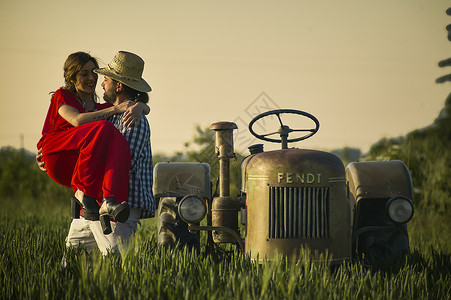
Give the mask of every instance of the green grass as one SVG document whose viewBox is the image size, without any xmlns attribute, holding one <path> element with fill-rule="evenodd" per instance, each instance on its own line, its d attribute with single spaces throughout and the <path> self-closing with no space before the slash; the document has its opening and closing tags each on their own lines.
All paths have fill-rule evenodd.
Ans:
<svg viewBox="0 0 451 300">
<path fill-rule="evenodd" d="M 448 215 L 418 212 L 409 226 L 412 254 L 409 258 L 388 268 L 377 270 L 371 269 L 359 263 L 350 263 L 332 269 L 327 260 L 319 263 L 311 263 L 307 251 L 303 260 L 296 264 L 289 264 L 283 258 L 259 264 L 236 252 L 223 254 L 219 253 L 198 256 L 186 251 L 158 249 L 156 245 L 156 220 L 144 221 L 128 251 L 122 251 L 123 260 L 114 255 L 103 258 L 99 252 L 87 256 L 82 249 L 70 250 L 67 254 L 67 268 L 60 264 L 65 251 L 64 241 L 70 223 L 68 203 L 50 202 L 47 206 L 33 204 L 31 200 L 10 200 L 2 200 L 0 215 L 0 276 L 1 282 L 0 299 L 105 299 L 109 298 L 126 299 L 336 299 L 449 299 L 451 295 L 451 252 Z"/>
<path fill-rule="evenodd" d="M 383 268 L 373 269 L 356 262 L 332 268 L 327 260 L 313 263 L 307 250 L 298 264 L 289 264 L 283 258 L 259 264 L 236 252 L 195 255 L 185 251 L 158 249 L 156 245 L 156 220 L 146 220 L 138 230 L 133 243 L 127 251 L 122 251 L 122 261 L 115 255 L 104 257 L 98 252 L 88 255 L 81 249 L 71 249 L 66 254 L 65 239 L 70 223 L 69 190 L 49 180 L 45 174 L 36 168 L 34 154 L 8 147 L 0 149 L 0 299 L 236 299 L 451 299 L 451 186 L 449 182 L 451 166 L 450 137 L 451 96 L 446 99 L 444 118 L 439 118 L 430 126 L 410 133 L 404 137 L 383 139 L 372 146 L 369 154 L 363 160 L 398 159 L 404 161 L 411 173 L 415 194 L 415 216 L 408 225 L 411 255 L 403 261 L 390 262 Z M 200 152 L 188 151 L 185 157 L 192 161 L 203 160 L 210 161 L 212 140 L 211 130 L 198 128 L 194 143 L 202 148 Z M 232 162 L 231 179 L 237 179 L 239 164 Z M 61 260 L 65 254 L 67 259 L 67 267 L 62 267 Z M 64 203 L 57 199 L 68 199 Z"/>
</svg>

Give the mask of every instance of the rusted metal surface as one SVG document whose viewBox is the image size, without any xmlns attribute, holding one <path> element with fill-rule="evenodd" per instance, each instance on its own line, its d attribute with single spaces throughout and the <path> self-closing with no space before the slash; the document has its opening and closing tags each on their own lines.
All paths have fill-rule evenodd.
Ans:
<svg viewBox="0 0 451 300">
<path fill-rule="evenodd" d="M 212 202 L 212 226 L 221 227 L 227 227 L 238 233 L 238 212 L 240 208 L 240 203 L 239 199 L 230 196 L 230 159 L 234 157 L 233 138 L 233 130 L 237 128 L 236 124 L 231 122 L 218 122 L 211 125 L 210 129 L 215 131 L 215 145 L 216 151 L 219 161 L 219 197 L 214 198 Z M 236 237 L 225 231 L 213 231 L 213 242 L 218 243 L 235 242 Z"/>
<path fill-rule="evenodd" d="M 230 158 L 233 158 L 234 154 L 233 143 L 233 130 L 237 128 L 236 124 L 232 122 L 219 122 L 213 123 L 210 127 L 210 129 L 215 131 L 215 145 L 216 153 L 218 157 L 219 161 L 219 189 L 221 197 L 226 197 L 230 196 Z"/>
<path fill-rule="evenodd" d="M 232 122 L 225 121 L 222 121 L 218 122 L 211 124 L 210 129 L 211 130 L 233 130 L 238 128 L 236 124 Z"/>
<path fill-rule="evenodd" d="M 231 197 L 217 197 L 213 199 L 212 210 L 212 226 L 221 227 L 227 227 L 233 230 L 238 233 L 238 212 L 240 208 L 240 202 L 239 198 Z M 234 242 L 236 238 L 225 231 L 213 231 L 213 239 L 215 243 L 225 243 Z"/>
<path fill-rule="evenodd" d="M 381 161 L 359 162 L 350 163 L 346 169 L 346 177 L 349 190 L 349 197 L 355 208 L 353 217 L 354 221 L 353 228 L 353 242 L 355 246 L 354 255 L 362 259 L 370 259 L 374 261 L 383 260 L 388 256 L 392 258 L 401 256 L 410 252 L 407 228 L 406 224 L 393 224 L 386 215 L 386 203 L 390 198 L 400 196 L 413 200 L 413 190 L 411 176 L 405 164 L 397 159 L 392 161 Z"/>
<path fill-rule="evenodd" d="M 270 187 L 269 208 L 269 238 L 301 238 L 308 239 L 329 238 L 330 225 L 329 222 L 330 216 L 329 191 L 329 187 Z"/>
<path fill-rule="evenodd" d="M 211 198 L 210 171 L 210 166 L 206 163 L 189 163 L 175 162 L 171 163 L 167 162 L 160 162 L 155 165 L 154 172 L 154 178 L 153 191 L 156 198 L 167 196 L 182 197 L 188 194 L 194 194 L 204 198 Z"/>
<path fill-rule="evenodd" d="M 295 259 L 300 252 L 302 247 L 307 247 L 313 250 L 332 253 L 334 259 L 342 260 L 349 259 L 351 255 L 351 226 L 350 205 L 346 195 L 345 169 L 340 159 L 332 154 L 319 151 L 296 149 L 285 149 L 251 155 L 243 161 L 242 168 L 243 179 L 241 190 L 246 193 L 247 226 L 246 233 L 246 252 L 250 254 L 252 258 L 262 260 L 265 256 L 270 259 L 280 254 L 286 255 L 290 259 Z"/>
<path fill-rule="evenodd" d="M 413 200 L 413 189 L 411 177 L 409 171 L 402 161 L 396 160 L 391 161 L 382 161 L 354 162 L 349 164 L 346 169 L 346 177 L 348 182 L 350 195 L 355 202 L 357 202 L 362 199 L 375 198 L 390 198 L 396 196 L 404 196 L 412 200 Z"/>
</svg>

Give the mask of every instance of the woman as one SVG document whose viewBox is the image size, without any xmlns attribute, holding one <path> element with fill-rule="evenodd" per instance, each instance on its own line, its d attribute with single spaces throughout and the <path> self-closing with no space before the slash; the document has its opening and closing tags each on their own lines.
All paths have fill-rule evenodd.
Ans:
<svg viewBox="0 0 451 300">
<path fill-rule="evenodd" d="M 128 219 L 129 208 L 126 202 L 128 189 L 128 176 L 130 165 L 130 152 L 128 142 L 118 130 L 109 122 L 104 120 L 110 116 L 127 111 L 128 123 L 132 122 L 140 117 L 143 111 L 149 112 L 148 105 L 131 101 L 127 101 L 115 106 L 108 104 L 99 104 L 95 101 L 97 97 L 95 91 L 98 75 L 92 71 L 99 67 L 96 59 L 87 53 L 81 52 L 70 54 L 64 65 L 65 86 L 56 91 L 53 95 L 37 148 L 41 149 L 42 155 L 41 161 L 45 162 L 45 167 L 50 178 L 56 182 L 72 188 L 79 203 L 83 208 L 85 218 L 91 220 L 99 220 L 99 213 L 103 216 L 102 221 L 111 218 L 123 223 Z"/>
</svg>

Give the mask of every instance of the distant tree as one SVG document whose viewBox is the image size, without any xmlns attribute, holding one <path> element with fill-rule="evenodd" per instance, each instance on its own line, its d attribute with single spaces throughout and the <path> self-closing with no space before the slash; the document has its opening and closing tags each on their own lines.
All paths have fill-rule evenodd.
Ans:
<svg viewBox="0 0 451 300">
<path fill-rule="evenodd" d="M 442 83 L 446 82 L 451 81 L 451 74 L 447 74 L 436 79 L 437 84 L 438 83 Z M 438 63 L 439 67 L 444 67 L 451 66 L 451 58 L 447 58 L 447 59 L 442 60 Z M 450 24 L 446 26 L 448 40 L 451 41 L 451 24 Z M 451 15 L 451 8 L 448 8 L 446 11 L 447 15 Z"/>
<path fill-rule="evenodd" d="M 332 151 L 331 152 L 339 157 L 343 162 L 345 166 L 349 163 L 353 161 L 358 161 L 360 158 L 362 154 L 360 149 L 358 148 L 345 147 L 340 149 L 336 149 Z"/>
<path fill-rule="evenodd" d="M 208 163 L 211 168 L 211 176 L 213 183 L 213 192 L 215 189 L 219 174 L 219 162 L 216 154 L 214 132 L 208 128 L 203 128 L 198 125 L 195 127 L 196 133 L 193 138 L 192 142 L 186 142 L 185 145 L 186 150 L 185 154 L 187 161 L 203 162 Z M 235 158 L 231 160 L 230 169 L 230 181 L 231 187 L 230 191 L 232 196 L 239 194 L 239 180 L 241 163 L 244 157 L 241 153 L 235 153 Z"/>
<path fill-rule="evenodd" d="M 37 166 L 34 154 L 23 149 L 17 149 L 10 147 L 4 147 L 0 149 L 0 196 L 3 198 L 10 198 L 14 199 L 27 197 L 30 198 L 44 198 L 43 203 L 54 198 L 60 200 L 65 197 L 69 200 L 71 190 L 54 182 L 43 172 Z"/>
<path fill-rule="evenodd" d="M 426 209 L 442 212 L 446 212 L 451 206 L 451 184 L 448 182 L 451 177 L 451 95 L 450 93 L 445 101 L 445 105 L 438 116 L 432 124 L 424 128 L 418 129 L 407 134 L 406 136 L 392 139 L 383 139 L 376 143 L 372 146 L 366 160 L 373 159 L 399 159 L 405 162 L 410 171 L 412 178 L 415 192 L 416 204 Z M 436 79 L 437 84 L 451 81 L 451 73 Z M 438 63 L 439 67 L 447 67 L 451 66 L 451 58 L 442 60 Z M 446 27 L 448 34 L 448 38 L 451 42 L 451 24 Z M 446 14 L 451 15 L 451 8 L 447 8 Z"/>
<path fill-rule="evenodd" d="M 362 160 L 398 159 L 403 161 L 409 169 L 412 177 L 415 194 L 415 199 L 416 205 L 424 208 L 437 210 L 444 213 L 451 205 L 450 201 L 451 197 L 451 185 L 449 181 L 451 173 L 451 93 L 445 102 L 445 106 L 432 124 L 424 128 L 418 129 L 409 133 L 403 137 L 387 139 L 385 138 L 379 141 L 372 146 L 367 156 L 363 157 Z"/>
</svg>

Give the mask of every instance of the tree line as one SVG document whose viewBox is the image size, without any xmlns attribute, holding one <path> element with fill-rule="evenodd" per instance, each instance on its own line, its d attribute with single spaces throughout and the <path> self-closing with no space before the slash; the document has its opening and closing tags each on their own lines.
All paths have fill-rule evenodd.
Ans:
<svg viewBox="0 0 451 300">
<path fill-rule="evenodd" d="M 430 126 L 413 131 L 402 137 L 384 138 L 374 144 L 370 149 L 369 153 L 362 155 L 359 149 L 347 148 L 331 151 L 340 157 L 346 165 L 349 161 L 364 160 L 389 160 L 398 159 L 403 161 L 409 169 L 412 176 L 415 194 L 415 207 L 425 207 L 441 212 L 446 212 L 450 205 L 451 186 L 449 180 L 451 173 L 451 93 L 445 101 L 445 105 L 440 114 Z M 34 154 L 23 149 L 17 149 L 10 147 L 2 147 L 0 151 L 0 197 L 16 199 L 25 197 L 32 198 L 42 198 L 46 200 L 68 198 L 72 195 L 72 191 L 50 180 L 47 175 L 37 167 Z M 214 133 L 208 128 L 196 126 L 193 140 L 184 144 L 185 150 L 170 156 L 158 154 L 154 155 L 154 164 L 161 161 L 179 161 L 206 162 L 210 164 L 213 184 L 213 191 L 215 191 L 218 173 L 218 161 L 216 157 L 214 146 Z M 230 176 L 231 184 L 231 194 L 236 196 L 239 192 L 240 164 L 245 154 L 236 153 L 236 158 L 231 160 Z"/>
</svg>

